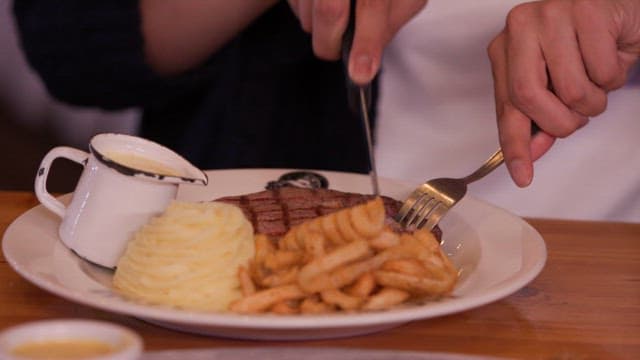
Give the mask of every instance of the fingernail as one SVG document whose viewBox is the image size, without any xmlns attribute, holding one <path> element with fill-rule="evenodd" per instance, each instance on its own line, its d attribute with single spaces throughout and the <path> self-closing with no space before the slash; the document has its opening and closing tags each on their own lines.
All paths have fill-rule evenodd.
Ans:
<svg viewBox="0 0 640 360">
<path fill-rule="evenodd" d="M 368 55 L 360 55 L 355 58 L 353 70 L 353 74 L 352 75 L 356 81 L 361 80 L 359 81 L 367 82 L 370 80 L 372 71 L 372 58 Z"/>
<path fill-rule="evenodd" d="M 510 162 L 508 167 L 512 177 L 515 183 L 520 187 L 526 187 L 531 183 L 532 179 L 532 170 L 530 166 L 526 164 L 523 160 L 515 159 Z"/>
</svg>

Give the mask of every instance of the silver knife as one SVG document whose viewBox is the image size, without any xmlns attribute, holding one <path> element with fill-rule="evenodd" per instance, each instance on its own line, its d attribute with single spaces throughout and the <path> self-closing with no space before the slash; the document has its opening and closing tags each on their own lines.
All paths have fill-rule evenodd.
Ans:
<svg viewBox="0 0 640 360">
<path fill-rule="evenodd" d="M 370 119 L 371 99 L 371 88 L 370 84 L 360 86 L 354 83 L 349 76 L 348 67 L 349 60 L 355 29 L 355 6 L 356 0 L 351 0 L 350 16 L 347 28 L 343 37 L 342 50 L 342 59 L 344 67 L 347 89 L 348 102 L 351 109 L 355 114 L 359 114 L 364 132 L 368 149 L 369 174 L 372 185 L 372 190 L 374 195 L 379 195 L 379 186 L 374 153 L 372 136 Z"/>
</svg>

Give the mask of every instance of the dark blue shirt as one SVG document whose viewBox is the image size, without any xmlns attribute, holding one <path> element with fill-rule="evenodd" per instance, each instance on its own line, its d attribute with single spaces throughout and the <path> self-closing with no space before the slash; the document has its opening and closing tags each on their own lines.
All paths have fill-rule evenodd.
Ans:
<svg viewBox="0 0 640 360">
<path fill-rule="evenodd" d="M 175 77 L 165 78 L 158 76 L 145 61 L 138 0 L 71 0 L 61 1 L 39 0 L 18 0 L 13 6 L 23 48 L 30 64 L 42 78 L 48 90 L 55 98 L 70 104 L 111 109 L 138 107 L 144 109 L 140 134 L 176 150 L 198 166 L 206 169 L 260 167 L 304 168 L 364 172 L 368 170 L 366 147 L 360 120 L 348 109 L 344 71 L 341 62 L 328 62 L 317 59 L 312 52 L 310 36 L 304 32 L 285 1 L 280 2 L 253 23 L 200 67 Z"/>
</svg>

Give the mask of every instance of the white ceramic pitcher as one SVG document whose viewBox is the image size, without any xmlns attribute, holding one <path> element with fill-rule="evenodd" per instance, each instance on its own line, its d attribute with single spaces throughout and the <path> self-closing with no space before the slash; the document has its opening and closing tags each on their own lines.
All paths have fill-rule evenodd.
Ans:
<svg viewBox="0 0 640 360">
<path fill-rule="evenodd" d="M 56 147 L 49 151 L 42 160 L 35 182 L 35 192 L 42 205 L 57 215 L 62 219 L 59 229 L 59 235 L 63 243 L 81 257 L 93 263 L 110 268 L 114 268 L 133 234 L 153 216 L 161 213 L 176 196 L 178 185 L 184 183 L 205 185 L 209 182 L 205 173 L 171 150 L 151 141 L 138 137 L 120 134 L 107 133 L 94 136 L 89 143 L 89 153 L 70 147 Z M 84 168 L 68 206 L 47 192 L 46 185 L 50 167 L 56 158 L 65 158 L 83 165 Z"/>
</svg>

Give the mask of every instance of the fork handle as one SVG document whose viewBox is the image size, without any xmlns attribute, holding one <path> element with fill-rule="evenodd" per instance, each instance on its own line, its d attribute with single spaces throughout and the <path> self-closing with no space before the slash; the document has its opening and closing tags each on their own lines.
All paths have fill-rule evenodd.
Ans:
<svg viewBox="0 0 640 360">
<path fill-rule="evenodd" d="M 504 162 L 504 158 L 503 154 L 502 149 L 498 149 L 495 153 L 491 155 L 483 165 L 471 174 L 467 176 L 462 179 L 467 184 L 478 180 L 482 178 L 488 174 Z"/>
<path fill-rule="evenodd" d="M 491 172 L 500 165 L 504 162 L 504 155 L 500 147 L 496 152 L 489 157 L 481 167 L 471 174 L 461 179 L 467 184 L 474 182 L 482 178 Z M 536 123 L 532 121 L 531 124 L 531 134 L 532 136 L 536 134 L 542 130 L 539 127 Z"/>
</svg>

